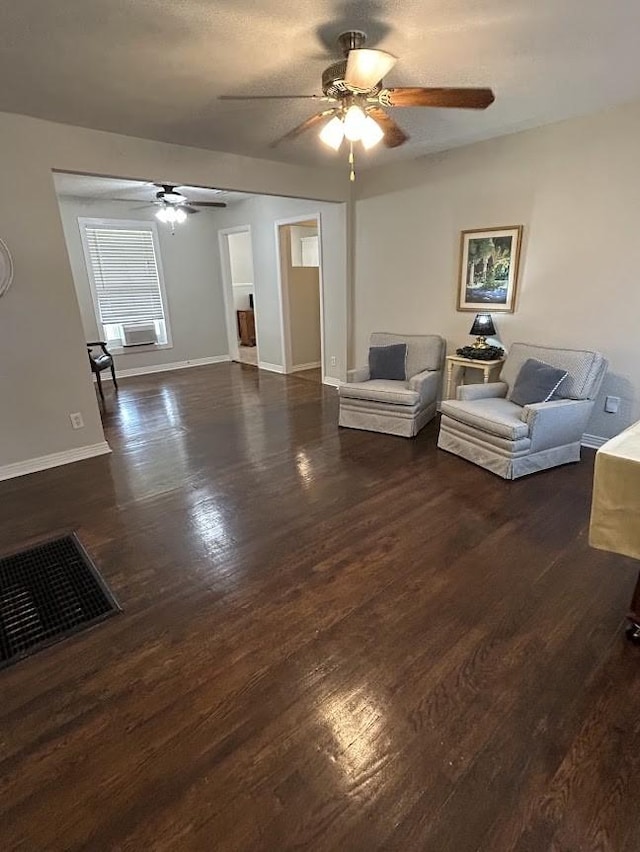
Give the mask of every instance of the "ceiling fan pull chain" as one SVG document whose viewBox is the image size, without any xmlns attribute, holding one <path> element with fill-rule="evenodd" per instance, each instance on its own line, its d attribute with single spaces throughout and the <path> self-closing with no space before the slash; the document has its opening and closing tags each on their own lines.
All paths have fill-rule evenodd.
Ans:
<svg viewBox="0 0 640 852">
<path fill-rule="evenodd" d="M 348 161 L 350 168 L 350 173 L 349 178 L 351 182 L 355 181 L 354 153 L 353 148 L 353 142 L 350 142 L 350 149 Z"/>
</svg>

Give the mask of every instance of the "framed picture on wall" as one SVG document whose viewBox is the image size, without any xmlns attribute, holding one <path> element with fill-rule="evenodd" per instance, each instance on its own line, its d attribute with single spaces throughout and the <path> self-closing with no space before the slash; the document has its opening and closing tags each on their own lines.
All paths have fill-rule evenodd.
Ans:
<svg viewBox="0 0 640 852">
<path fill-rule="evenodd" d="M 522 225 L 497 228 L 467 230 L 461 232 L 460 260 L 457 310 L 468 311 L 514 312 L 522 232 Z"/>
</svg>

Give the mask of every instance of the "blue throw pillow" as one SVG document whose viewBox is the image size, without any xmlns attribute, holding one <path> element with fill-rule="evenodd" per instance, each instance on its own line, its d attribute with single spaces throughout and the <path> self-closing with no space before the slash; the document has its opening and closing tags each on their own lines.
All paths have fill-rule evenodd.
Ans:
<svg viewBox="0 0 640 852">
<path fill-rule="evenodd" d="M 370 347 L 369 352 L 369 367 L 370 379 L 382 379 L 402 381 L 406 381 L 406 365 L 407 345 L 404 343 L 385 346 L 380 346 Z"/>
<path fill-rule="evenodd" d="M 510 398 L 513 403 L 521 406 L 550 401 L 561 383 L 568 376 L 568 371 L 553 367 L 535 359 L 528 359 L 522 366 L 516 378 Z"/>
</svg>

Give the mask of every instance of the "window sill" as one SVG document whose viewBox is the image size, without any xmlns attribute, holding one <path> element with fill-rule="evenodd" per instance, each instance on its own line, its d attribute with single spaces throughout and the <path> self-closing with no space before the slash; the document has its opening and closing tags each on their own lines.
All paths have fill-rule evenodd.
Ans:
<svg viewBox="0 0 640 852">
<path fill-rule="evenodd" d="M 157 351 L 162 350 L 173 349 L 173 343 L 159 344 L 148 344 L 128 347 L 116 346 L 110 346 L 107 341 L 107 347 L 112 355 L 130 355 Z"/>
</svg>

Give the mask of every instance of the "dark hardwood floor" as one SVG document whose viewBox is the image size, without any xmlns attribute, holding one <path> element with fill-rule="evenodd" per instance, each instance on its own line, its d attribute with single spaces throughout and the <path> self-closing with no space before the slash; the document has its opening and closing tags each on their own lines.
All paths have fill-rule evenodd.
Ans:
<svg viewBox="0 0 640 852">
<path fill-rule="evenodd" d="M 337 428 L 337 393 L 312 382 L 231 364 L 123 380 L 118 400 L 107 390 L 106 432 L 114 454 L 0 484 L 0 547 L 3 551 L 62 530 L 75 529 L 123 606 L 124 613 L 0 673 L 0 849 L 5 850 L 432 850 L 438 852 L 640 849 L 640 650 L 624 642 L 623 623 L 637 568 L 632 562 L 588 548 L 587 537 L 593 452 L 584 451 L 584 462 L 509 483 L 436 448 L 437 423 L 431 423 L 414 441 Z"/>
</svg>

